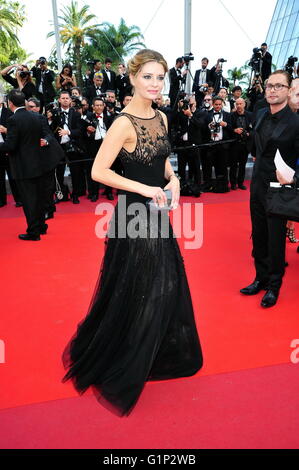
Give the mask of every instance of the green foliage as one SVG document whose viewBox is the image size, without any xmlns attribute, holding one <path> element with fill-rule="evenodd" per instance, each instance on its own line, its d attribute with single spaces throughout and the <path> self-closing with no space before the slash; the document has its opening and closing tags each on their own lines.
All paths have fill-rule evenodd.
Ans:
<svg viewBox="0 0 299 470">
<path fill-rule="evenodd" d="M 21 48 L 17 35 L 18 30 L 21 28 L 25 20 L 25 7 L 16 1 L 4 0 L 0 0 L 0 42 L 1 46 L 0 53 L 0 67 L 3 68 L 15 62 L 23 62 L 27 59 L 27 54 L 23 48 Z"/>
</svg>

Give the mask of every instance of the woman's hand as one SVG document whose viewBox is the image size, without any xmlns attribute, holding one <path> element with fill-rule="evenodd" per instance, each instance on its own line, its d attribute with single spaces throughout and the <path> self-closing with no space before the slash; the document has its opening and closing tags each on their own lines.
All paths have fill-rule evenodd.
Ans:
<svg viewBox="0 0 299 470">
<path fill-rule="evenodd" d="M 144 196 L 154 200 L 154 201 L 158 207 L 163 207 L 168 204 L 167 203 L 167 198 L 165 193 L 163 189 L 159 187 L 146 186 L 144 190 L 141 194 Z"/>
<path fill-rule="evenodd" d="M 164 190 L 171 190 L 172 196 L 171 206 L 174 210 L 178 207 L 179 203 L 180 195 L 180 183 L 178 178 L 174 175 L 172 176 L 171 177 L 169 183 L 165 186 Z"/>
</svg>

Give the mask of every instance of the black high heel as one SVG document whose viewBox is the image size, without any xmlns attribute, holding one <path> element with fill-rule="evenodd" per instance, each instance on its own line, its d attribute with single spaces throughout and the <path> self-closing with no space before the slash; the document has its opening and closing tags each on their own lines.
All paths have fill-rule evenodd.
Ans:
<svg viewBox="0 0 299 470">
<path fill-rule="evenodd" d="M 286 235 L 286 236 L 289 240 L 291 243 L 295 243 L 299 242 L 298 238 L 297 240 L 295 234 L 295 229 L 293 228 L 287 228 Z"/>
</svg>

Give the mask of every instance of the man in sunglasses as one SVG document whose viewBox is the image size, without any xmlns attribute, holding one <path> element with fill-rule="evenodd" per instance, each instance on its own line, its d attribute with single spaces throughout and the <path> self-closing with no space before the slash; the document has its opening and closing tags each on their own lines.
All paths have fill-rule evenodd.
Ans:
<svg viewBox="0 0 299 470">
<path fill-rule="evenodd" d="M 277 150 L 279 150 L 282 157 L 286 164 L 295 170 L 297 160 L 299 156 L 299 117 L 288 107 L 288 99 L 290 94 L 291 78 L 287 72 L 280 70 L 271 74 L 266 85 L 266 98 L 269 108 L 263 108 L 258 113 L 255 128 L 255 144 L 251 154 L 256 158 L 252 176 L 251 187 L 250 207 L 252 226 L 253 255 L 255 263 L 256 276 L 252 284 L 240 290 L 243 295 L 254 295 L 263 290 L 267 290 L 261 301 L 261 306 L 265 308 L 274 306 L 277 301 L 285 269 L 286 219 L 268 216 L 266 210 L 266 197 L 268 188 L 271 182 L 278 182 L 274 160 Z"/>
</svg>

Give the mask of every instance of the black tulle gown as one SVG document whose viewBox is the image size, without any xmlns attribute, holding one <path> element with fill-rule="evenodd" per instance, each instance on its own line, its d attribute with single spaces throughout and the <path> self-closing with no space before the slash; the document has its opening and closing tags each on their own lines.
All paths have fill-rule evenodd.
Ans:
<svg viewBox="0 0 299 470">
<path fill-rule="evenodd" d="M 63 380 L 72 379 L 75 387 L 79 393 L 83 393 L 91 386 L 102 404 L 120 416 L 129 414 L 138 399 L 146 381 L 170 379 L 194 375 L 202 366 L 202 353 L 194 319 L 192 303 L 182 257 L 167 216 L 170 236 L 166 236 L 161 217 L 150 218 L 150 211 L 146 204 L 147 198 L 131 192 L 123 192 L 122 199 L 126 198 L 126 204 L 119 213 L 120 200 L 115 209 L 111 225 L 116 229 L 107 233 L 105 253 L 99 278 L 87 316 L 79 325 L 76 333 L 64 351 L 63 362 L 67 372 Z M 155 116 L 150 119 L 142 119 L 122 112 L 119 117 L 129 119 L 136 130 L 137 144 L 135 151 L 131 153 L 122 148 L 119 156 L 124 167 L 126 177 L 152 186 L 164 187 L 165 161 L 170 152 L 170 146 L 163 120 L 159 112 L 155 110 Z M 143 228 L 143 236 L 124 235 L 124 226 L 128 227 L 135 220 L 139 216 L 137 228 Z M 147 209 L 140 214 L 135 208 L 128 215 L 126 210 L 133 203 L 142 203 Z"/>
</svg>

